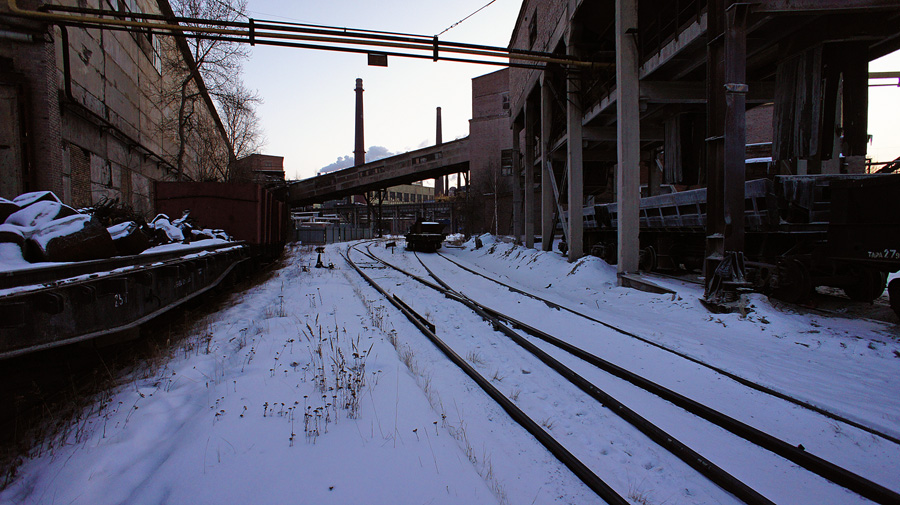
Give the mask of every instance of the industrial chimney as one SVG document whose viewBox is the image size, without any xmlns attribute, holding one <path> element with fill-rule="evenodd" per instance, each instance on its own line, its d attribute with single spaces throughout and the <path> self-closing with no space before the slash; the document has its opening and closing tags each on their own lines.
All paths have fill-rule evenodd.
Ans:
<svg viewBox="0 0 900 505">
<path fill-rule="evenodd" d="M 436 145 L 438 146 L 442 145 L 442 130 L 441 107 L 436 107 Z M 440 196 L 444 194 L 445 189 L 448 185 L 445 181 L 447 176 L 440 176 L 434 179 L 435 196 Z"/>
<path fill-rule="evenodd" d="M 436 145 L 438 146 L 442 145 L 442 126 L 441 111 L 441 107 L 436 107 Z"/>
<path fill-rule="evenodd" d="M 355 90 L 356 94 L 356 110 L 355 133 L 354 166 L 359 166 L 365 164 L 364 132 L 363 107 L 363 94 L 362 79 L 357 77 Z"/>
</svg>

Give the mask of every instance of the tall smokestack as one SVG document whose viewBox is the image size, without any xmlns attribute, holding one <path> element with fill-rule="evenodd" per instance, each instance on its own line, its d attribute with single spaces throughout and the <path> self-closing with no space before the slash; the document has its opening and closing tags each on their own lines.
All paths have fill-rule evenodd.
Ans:
<svg viewBox="0 0 900 505">
<path fill-rule="evenodd" d="M 364 132 L 363 95 L 362 79 L 357 77 L 355 90 L 356 94 L 356 110 L 355 133 L 354 166 L 359 166 L 365 164 Z"/>
<path fill-rule="evenodd" d="M 442 126 L 441 111 L 441 107 L 436 107 L 436 145 L 442 145 Z"/>
<path fill-rule="evenodd" d="M 442 145 L 442 130 L 441 107 L 436 107 L 436 145 Z M 443 195 L 446 187 L 444 176 L 440 176 L 434 179 L 435 192 L 435 196 Z"/>
</svg>

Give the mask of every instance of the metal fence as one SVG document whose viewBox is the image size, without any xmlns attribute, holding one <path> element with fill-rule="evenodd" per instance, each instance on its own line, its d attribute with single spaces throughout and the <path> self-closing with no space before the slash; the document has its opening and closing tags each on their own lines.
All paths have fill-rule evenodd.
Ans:
<svg viewBox="0 0 900 505">
<path fill-rule="evenodd" d="M 327 244 L 372 238 L 372 229 L 353 227 L 347 224 L 331 226 L 308 226 L 300 227 L 295 230 L 295 240 L 304 244 L 317 245 L 323 245 Z"/>
</svg>

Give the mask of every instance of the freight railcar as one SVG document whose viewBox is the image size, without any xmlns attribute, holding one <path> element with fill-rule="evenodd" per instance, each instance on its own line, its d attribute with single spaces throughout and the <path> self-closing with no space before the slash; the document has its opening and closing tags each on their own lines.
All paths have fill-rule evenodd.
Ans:
<svg viewBox="0 0 900 505">
<path fill-rule="evenodd" d="M 440 223 L 425 221 L 418 219 L 411 227 L 405 236 L 406 238 L 407 250 L 425 252 L 434 252 L 441 247 L 442 243 L 447 236 L 444 232 L 444 225 Z"/>
<path fill-rule="evenodd" d="M 248 244 L 253 257 L 272 259 L 280 254 L 287 239 L 289 218 L 289 205 L 276 199 L 274 194 L 259 185 L 250 183 L 188 182 L 156 182 L 156 211 L 173 216 L 180 216 L 186 210 L 190 210 L 190 217 L 208 228 L 223 229 L 236 240 Z"/>
<path fill-rule="evenodd" d="M 0 360 L 43 349 L 82 341 L 134 329 L 144 322 L 230 281 L 241 278 L 257 264 L 269 261 L 283 250 L 288 219 L 286 205 L 276 200 L 270 192 L 254 184 L 169 182 L 156 185 L 157 212 L 179 217 L 190 209 L 190 217 L 202 226 L 222 229 L 233 237 L 233 241 L 192 241 L 190 233 L 185 233 L 181 244 L 171 244 L 158 250 L 150 249 L 139 254 L 120 252 L 114 257 L 91 256 L 91 261 L 46 262 L 5 271 L 0 267 Z"/>
<path fill-rule="evenodd" d="M 841 288 L 853 300 L 870 301 L 883 294 L 888 273 L 900 270 L 900 175 L 812 175 L 808 176 L 785 176 L 747 181 L 745 187 L 745 251 L 747 278 L 755 289 L 789 301 L 803 301 L 817 285 Z M 640 265 L 642 270 L 701 269 L 705 253 L 706 219 L 706 188 L 642 198 L 640 204 Z M 585 252 L 616 262 L 617 203 L 609 203 L 584 207 Z"/>
</svg>

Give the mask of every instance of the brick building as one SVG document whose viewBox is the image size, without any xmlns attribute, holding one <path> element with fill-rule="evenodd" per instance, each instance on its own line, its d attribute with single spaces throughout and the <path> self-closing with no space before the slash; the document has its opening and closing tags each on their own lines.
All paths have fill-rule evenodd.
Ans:
<svg viewBox="0 0 900 505">
<path fill-rule="evenodd" d="M 77 207 L 93 205 L 105 199 L 115 199 L 145 214 L 153 211 L 153 182 L 178 178 L 177 163 L 179 146 L 172 123 L 173 105 L 164 103 L 164 93 L 180 77 L 164 62 L 180 58 L 188 69 L 195 66 L 185 41 L 152 33 L 58 27 L 11 15 L 5 1 L 0 7 L 0 143 L 1 150 L 0 196 L 10 198 L 27 191 L 52 190 L 66 203 Z M 190 84 L 190 93 L 200 96 L 195 108 L 197 133 L 189 136 L 185 146 L 182 178 L 192 180 L 215 179 L 216 169 L 209 164 L 228 160 L 230 151 L 221 121 L 201 78 Z M 53 5 L 174 16 L 168 0 L 64 0 Z M 41 0 L 19 0 L 19 9 L 36 9 L 48 3 Z"/>
<path fill-rule="evenodd" d="M 285 179 L 285 175 L 283 165 L 284 157 L 260 154 L 254 153 L 231 163 L 229 168 L 230 174 L 230 180 L 236 182 L 252 182 L 266 186 L 273 184 L 283 183 Z"/>
<path fill-rule="evenodd" d="M 470 218 L 471 231 L 489 231 L 504 234 L 511 233 L 513 162 L 512 137 L 509 119 L 509 80 L 510 72 L 508 68 L 477 77 L 472 79 L 472 118 L 469 124 L 470 181 L 470 196 L 474 210 Z"/>
</svg>

